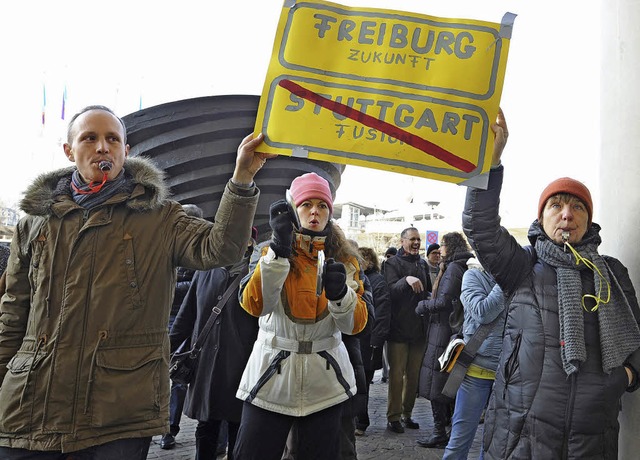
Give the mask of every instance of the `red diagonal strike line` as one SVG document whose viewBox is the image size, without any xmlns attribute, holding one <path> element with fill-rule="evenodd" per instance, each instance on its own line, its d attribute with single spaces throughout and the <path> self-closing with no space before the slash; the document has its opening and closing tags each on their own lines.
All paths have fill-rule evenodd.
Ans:
<svg viewBox="0 0 640 460">
<path fill-rule="evenodd" d="M 364 125 L 378 130 L 388 135 L 414 147 L 464 172 L 468 173 L 474 170 L 476 166 L 472 163 L 464 159 L 459 157 L 435 144 L 387 122 L 380 120 L 339 102 L 333 101 L 301 86 L 287 79 L 283 79 L 277 84 L 297 96 L 310 101 L 322 107 L 358 122 Z"/>
</svg>

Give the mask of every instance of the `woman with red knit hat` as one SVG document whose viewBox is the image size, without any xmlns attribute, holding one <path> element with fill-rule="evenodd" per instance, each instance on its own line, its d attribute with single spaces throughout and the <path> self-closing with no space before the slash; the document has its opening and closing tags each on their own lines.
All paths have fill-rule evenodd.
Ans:
<svg viewBox="0 0 640 460">
<path fill-rule="evenodd" d="M 508 135 L 506 122 L 501 111 L 493 128 L 495 135 L 492 163 L 487 190 L 468 188 L 463 220 L 463 228 L 484 268 L 493 276 L 505 294 L 507 315 L 502 349 L 493 392 L 485 418 L 484 441 L 485 459 L 618 459 L 618 419 L 623 393 L 637 390 L 640 365 L 640 310 L 634 289 L 625 266 L 615 258 L 599 254 L 600 226 L 593 222 L 593 202 L 588 188 L 577 180 L 564 177 L 551 182 L 540 195 L 537 217 L 529 229 L 530 246 L 521 247 L 500 223 L 498 208 L 503 172 L 500 160 Z"/>
<path fill-rule="evenodd" d="M 254 269 L 247 277 L 240 295 L 241 305 L 247 312 L 259 318 L 259 333 L 236 395 L 245 402 L 234 454 L 237 459 L 280 460 L 291 428 L 295 423 L 297 433 L 297 455 L 301 458 L 334 460 L 339 457 L 342 403 L 356 393 L 356 381 L 346 348 L 341 339 L 342 334 L 356 334 L 366 327 L 367 308 L 362 296 L 364 291 L 356 249 L 348 243 L 343 233 L 331 220 L 333 201 L 328 181 L 314 173 L 306 173 L 293 180 L 290 190 L 295 210 L 283 198 L 270 206 L 270 225 L 273 231 L 272 239 L 262 250 L 262 254 Z M 318 277 L 319 254 L 326 254 L 327 262 L 319 284 Z"/>
</svg>

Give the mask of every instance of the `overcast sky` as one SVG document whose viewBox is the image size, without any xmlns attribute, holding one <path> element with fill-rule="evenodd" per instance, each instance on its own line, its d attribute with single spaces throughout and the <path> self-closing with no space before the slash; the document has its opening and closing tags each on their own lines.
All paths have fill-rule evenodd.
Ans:
<svg viewBox="0 0 640 460">
<path fill-rule="evenodd" d="M 141 100 L 144 107 L 192 97 L 231 94 L 260 94 L 272 50 L 275 31 L 282 6 L 282 0 L 251 0 L 227 2 L 200 0 L 176 2 L 42 0 L 1 2 L 0 11 L 0 59 L 2 63 L 0 93 L 0 132 L 4 148 L 0 170 L 0 202 L 11 206 L 37 174 L 68 164 L 60 145 L 67 125 L 60 114 L 63 90 L 67 90 L 66 118 L 84 106 L 97 103 L 112 107 L 121 117 L 138 109 Z M 584 181 L 597 196 L 597 165 L 600 142 L 599 124 L 600 56 L 599 2 L 571 0 L 468 0 L 395 0 L 393 9 L 451 18 L 465 18 L 499 22 L 506 11 L 517 14 L 512 37 L 502 99 L 511 134 L 504 158 L 506 177 L 501 210 L 504 223 L 526 227 L 534 217 L 539 192 L 550 180 L 567 175 Z M 393 208 L 399 200 L 440 201 L 447 214 L 461 210 L 464 187 L 399 174 L 347 166 L 336 200 L 357 201 L 381 208 Z M 344 0 L 341 5 L 389 8 L 389 0 Z M 42 128 L 43 83 L 46 87 L 46 123 Z"/>
</svg>

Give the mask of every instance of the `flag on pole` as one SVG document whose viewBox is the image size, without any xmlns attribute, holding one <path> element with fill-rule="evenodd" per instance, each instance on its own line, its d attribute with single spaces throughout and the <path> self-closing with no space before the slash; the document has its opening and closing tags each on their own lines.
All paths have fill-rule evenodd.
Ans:
<svg viewBox="0 0 640 460">
<path fill-rule="evenodd" d="M 43 84 L 43 100 L 42 105 L 41 122 L 44 128 L 45 122 L 46 100 L 46 87 L 44 83 Z"/>
<path fill-rule="evenodd" d="M 64 120 L 65 118 L 65 108 L 66 104 L 67 94 L 66 84 L 65 83 L 63 90 L 62 98 L 61 111 L 61 119 Z"/>
</svg>

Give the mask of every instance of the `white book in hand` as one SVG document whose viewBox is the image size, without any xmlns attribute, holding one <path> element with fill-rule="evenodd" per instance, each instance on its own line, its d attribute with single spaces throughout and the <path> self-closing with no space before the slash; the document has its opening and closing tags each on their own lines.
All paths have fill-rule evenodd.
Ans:
<svg viewBox="0 0 640 460">
<path fill-rule="evenodd" d="M 451 340 L 442 354 L 438 359 L 440 366 L 440 371 L 443 372 L 447 372 L 447 373 L 451 371 L 465 344 L 464 340 L 461 338 L 456 338 Z"/>
</svg>

